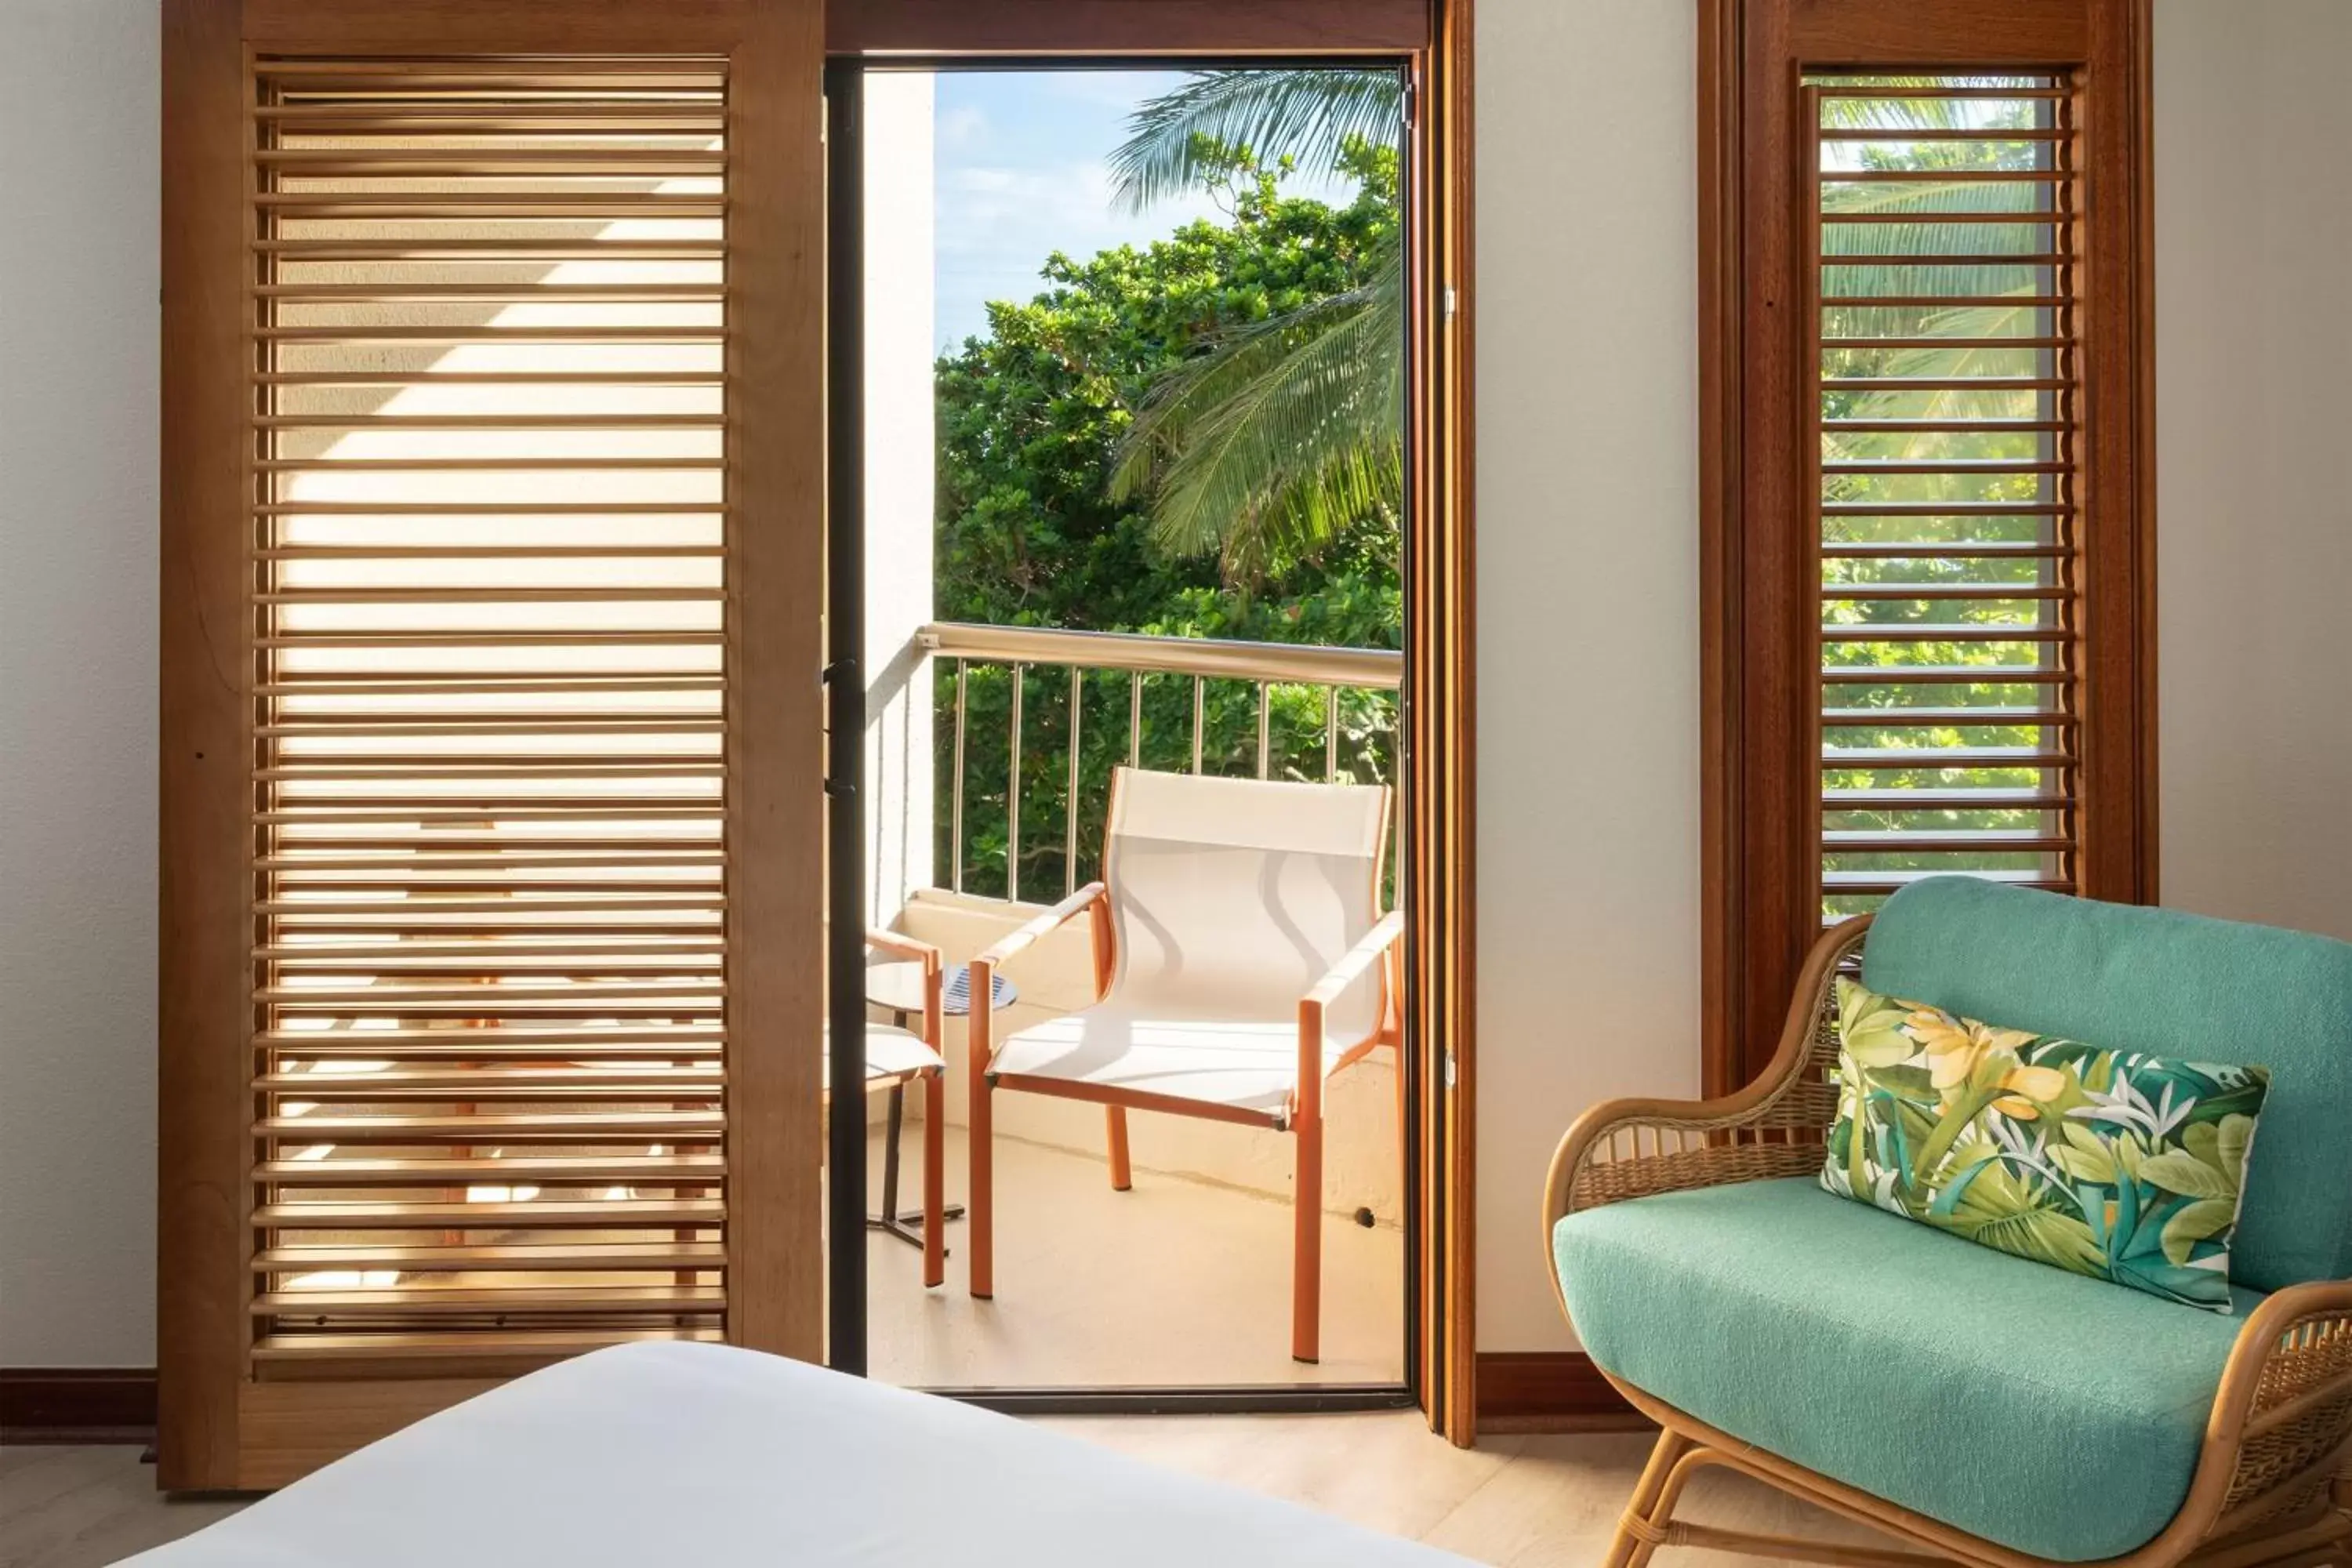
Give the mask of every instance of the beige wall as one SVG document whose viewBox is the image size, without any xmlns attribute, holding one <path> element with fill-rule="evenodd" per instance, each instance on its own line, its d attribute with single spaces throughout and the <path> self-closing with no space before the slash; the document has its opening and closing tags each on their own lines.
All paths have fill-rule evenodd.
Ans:
<svg viewBox="0 0 2352 1568">
<path fill-rule="evenodd" d="M 156 582 L 157 8 L 152 0 L 0 0 L 0 1365 L 134 1365 L 152 1363 L 153 1063 Z"/>
<path fill-rule="evenodd" d="M 2337 67 L 2352 54 L 2352 5 L 2339 0 L 2158 0 L 2157 156 L 2162 895 L 2166 903 L 2207 913 L 2299 926 L 2352 940 L 2352 647 L 2346 605 L 2352 590 L 2352 482 L 2346 475 L 2352 415 L 2352 108 Z"/>
<path fill-rule="evenodd" d="M 1536 1186 L 1559 1129 L 1596 1097 L 1695 1085 L 1696 917 L 1692 27 L 1689 0 L 1482 0 L 1479 47 L 1481 864 L 1481 1343 L 1492 1351 L 1561 1346 L 1535 1235 Z M 0 1364 L 136 1364 L 152 1361 L 155 146 L 154 0 L 0 0 L 0 162 L 12 210 L 0 248 Z M 2352 577 L 2341 458 L 2347 405 L 2346 99 L 2322 74 L 2349 44 L 2345 0 L 2158 0 L 2166 889 L 2178 904 L 2351 932 L 2352 661 L 2339 605 Z M 2254 288 L 2223 267 L 2252 257 L 2263 269 Z"/>
<path fill-rule="evenodd" d="M 1696 1084 L 1696 727 L 1692 5 L 1647 0 L 1485 0 L 1478 34 L 1480 865 L 1479 1348 L 1554 1349 L 1572 1342 L 1549 1300 L 1535 1215 L 1541 1174 L 1559 1131 L 1588 1103 L 1624 1092 L 1681 1092 Z M 2330 74 L 2352 47 L 2352 6 L 2342 0 L 2157 0 L 2157 100 L 2163 889 L 2168 904 L 2352 937 L 2352 649 L 2343 604 L 2352 590 L 2352 495 L 2342 457 L 2352 419 L 2352 102 Z"/>
<path fill-rule="evenodd" d="M 1538 1350 L 1569 1343 L 1547 1282 L 1538 1220 L 1538 1188 L 1557 1136 L 1585 1104 L 1614 1094 L 1692 1091 L 1697 1079 L 1697 720 L 1696 416 L 1695 11 L 1690 0 L 1481 0 L 1476 43 L 1478 893 L 1478 1345 L 1486 1350 Z"/>
</svg>

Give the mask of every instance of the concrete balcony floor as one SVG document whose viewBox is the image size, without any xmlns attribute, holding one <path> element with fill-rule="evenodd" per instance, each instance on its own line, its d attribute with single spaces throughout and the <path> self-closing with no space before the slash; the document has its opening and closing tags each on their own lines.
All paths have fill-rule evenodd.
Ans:
<svg viewBox="0 0 2352 1568">
<path fill-rule="evenodd" d="M 1287 1202 L 1249 1190 L 1135 1166 L 1132 1190 L 1113 1192 L 1104 1159 L 999 1135 L 997 1152 L 996 1297 L 983 1302 L 968 1295 L 963 1221 L 950 1222 L 947 1284 L 925 1290 L 918 1249 L 882 1233 L 868 1233 L 870 1373 L 896 1384 L 936 1388 L 1395 1383 L 1403 1377 L 1403 1235 L 1392 1224 L 1366 1228 L 1341 1214 L 1325 1215 L 1321 1363 L 1309 1367 L 1289 1358 L 1292 1211 Z M 900 1207 L 916 1207 L 920 1196 L 920 1126 L 908 1126 L 903 1157 Z M 965 1130 L 946 1129 L 948 1201 L 960 1202 L 966 1187 Z M 869 1142 L 868 1199 L 878 1206 L 883 1143 L 878 1129 Z"/>
</svg>

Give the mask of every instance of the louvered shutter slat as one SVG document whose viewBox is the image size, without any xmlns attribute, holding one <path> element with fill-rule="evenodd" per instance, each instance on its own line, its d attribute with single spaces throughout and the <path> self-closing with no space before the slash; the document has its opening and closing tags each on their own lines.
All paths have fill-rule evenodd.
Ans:
<svg viewBox="0 0 2352 1568">
<path fill-rule="evenodd" d="M 719 1338 L 726 1317 L 726 595 L 727 74 L 719 62 L 640 59 L 449 62 L 262 58 L 253 111 L 254 966 L 254 1366 L 257 1376 L 433 1375 L 436 1363 L 522 1366 L 628 1338 Z"/>
</svg>

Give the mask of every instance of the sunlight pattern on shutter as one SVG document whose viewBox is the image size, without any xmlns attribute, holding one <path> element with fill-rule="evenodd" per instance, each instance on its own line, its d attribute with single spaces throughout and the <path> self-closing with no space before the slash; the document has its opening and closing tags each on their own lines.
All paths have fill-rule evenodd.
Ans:
<svg viewBox="0 0 2352 1568">
<path fill-rule="evenodd" d="M 255 784 L 255 1371 L 262 1377 L 512 1370 L 622 1338 L 720 1336 L 724 1283 L 725 869 L 725 69 L 707 58 L 568 61 L 262 59 L 253 109 Z"/>
<path fill-rule="evenodd" d="M 1818 439 L 1809 453 L 1822 552 L 1822 770 L 1823 914 L 1831 920 L 1872 909 L 1908 879 L 1954 870 L 2066 892 L 2075 881 L 2082 362 L 2078 334 L 2079 190 L 2074 88 L 2063 78 L 1832 76 L 1813 79 L 1805 90 L 1815 202 L 1811 210 L 1811 376 Z"/>
</svg>

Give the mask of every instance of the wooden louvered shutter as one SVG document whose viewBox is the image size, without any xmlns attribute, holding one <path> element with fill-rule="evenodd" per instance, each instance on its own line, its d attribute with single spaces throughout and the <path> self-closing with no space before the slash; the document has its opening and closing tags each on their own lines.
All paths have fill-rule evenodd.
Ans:
<svg viewBox="0 0 2352 1568">
<path fill-rule="evenodd" d="M 1819 458 L 1814 502 L 1822 560 L 1822 880 L 1826 918 L 1865 912 L 1906 881 L 1951 870 L 2061 892 L 2077 888 L 2081 579 L 2089 565 L 2080 528 L 2084 394 L 2079 277 L 2084 263 L 2076 92 L 2070 76 L 1817 76 L 1803 91 L 1815 199 L 1810 226 L 1814 438 Z"/>
<path fill-rule="evenodd" d="M 184 444 L 220 412 L 181 403 L 199 384 L 231 400 L 235 447 L 190 458 L 169 528 L 211 586 L 233 544 L 243 591 L 234 615 L 166 657 L 209 660 L 201 679 L 243 679 L 228 703 L 166 704 L 167 747 L 205 729 L 228 743 L 166 776 L 166 855 L 207 867 L 234 853 L 243 874 L 166 889 L 167 916 L 218 913 L 247 941 L 166 943 L 164 1211 L 197 1223 L 163 1239 L 167 1484 L 266 1486 L 492 1380 L 601 1345 L 647 1338 L 725 1339 L 814 1354 L 817 1315 L 816 629 L 819 347 L 813 322 L 817 153 L 814 26 L 793 19 L 801 77 L 778 70 L 789 6 L 697 6 L 667 42 L 626 48 L 532 6 L 507 47 L 370 47 L 397 7 L 247 7 L 239 98 L 240 346 L 226 363 L 174 362 L 170 416 Z M 240 1015 L 171 1005 L 200 966 L 234 962 L 244 984 Z M 188 1204 L 201 1156 L 236 1152 L 231 1213 Z M 235 788 L 243 821 L 194 821 L 195 801 Z M 236 1142 L 187 1124 L 236 1106 Z M 173 276 L 194 300 L 218 271 Z M 200 486 L 234 463 L 233 497 Z"/>
<path fill-rule="evenodd" d="M 1801 956 L 1825 922 L 1871 910 L 1910 879 L 1951 871 L 2127 902 L 2153 897 L 2152 581 L 2144 221 L 2145 12 L 2136 0 L 1965 0 L 1929 8 L 1887 0 L 1714 0 L 1702 38 L 1702 254 L 1707 1067 L 1714 1089 L 1744 1083 L 1770 1057 Z"/>
</svg>

